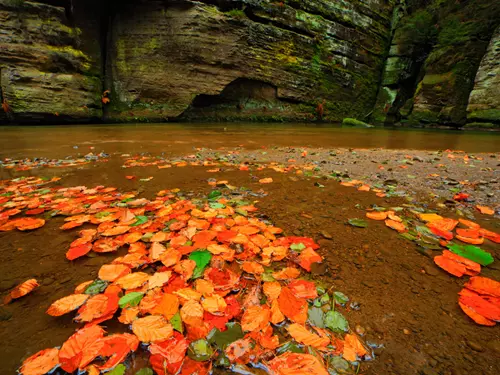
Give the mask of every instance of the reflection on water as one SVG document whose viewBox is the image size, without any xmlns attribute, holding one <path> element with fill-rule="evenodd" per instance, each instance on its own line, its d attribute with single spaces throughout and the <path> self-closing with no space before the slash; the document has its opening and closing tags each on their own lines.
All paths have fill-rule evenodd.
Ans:
<svg viewBox="0 0 500 375">
<path fill-rule="evenodd" d="M 78 152 L 85 153 L 89 152 L 89 147 L 94 146 L 96 151 L 133 153 L 154 152 L 176 153 L 199 147 L 216 148 L 241 146 L 247 148 L 254 148 L 278 146 L 302 146 L 332 148 L 337 147 L 407 149 L 415 149 L 442 150 L 446 149 L 463 150 L 469 152 L 500 152 L 500 135 L 496 133 L 470 132 L 446 130 L 412 129 L 389 129 L 385 128 L 363 129 L 344 128 L 328 125 L 294 124 L 220 124 L 199 124 L 176 124 L 81 125 L 77 126 L 0 127 L 0 157 L 31 157 L 35 156 L 64 157 Z"/>
</svg>

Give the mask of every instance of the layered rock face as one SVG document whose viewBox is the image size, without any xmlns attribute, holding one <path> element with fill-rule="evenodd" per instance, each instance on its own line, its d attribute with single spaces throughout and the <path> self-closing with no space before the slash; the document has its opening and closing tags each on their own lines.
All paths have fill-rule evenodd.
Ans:
<svg viewBox="0 0 500 375">
<path fill-rule="evenodd" d="M 489 128 L 496 127 L 500 127 L 500 25 L 496 30 L 491 40 L 486 53 L 483 58 L 475 78 L 474 87 L 470 95 L 467 109 L 469 122 L 468 127 L 485 127 Z"/>
<path fill-rule="evenodd" d="M 420 1 L 413 1 L 418 5 L 412 9 L 401 9 L 405 14 L 397 25 L 386 64 L 373 118 L 378 123 L 390 124 L 399 123 L 420 126 L 433 125 L 464 126 L 467 121 L 467 106 L 477 70 L 495 29 L 500 23 L 500 2 L 488 0 L 465 1 L 445 0 Z M 488 105 L 498 108 L 498 99 Z M 486 62 L 485 70 L 491 69 L 491 63 Z M 470 113 L 469 122 L 475 116 Z"/>
<path fill-rule="evenodd" d="M 22 123 L 84 121 L 101 118 L 102 112 L 100 103 L 101 83 L 100 78 L 91 74 L 92 61 L 77 47 L 80 30 L 68 26 L 64 8 L 38 3 L 14 0 L 0 0 L 0 94 L 4 109 L 0 117 L 0 121 Z"/>
<path fill-rule="evenodd" d="M 270 121 L 325 119 L 338 122 L 347 116 L 382 125 L 398 124 L 416 126 L 438 125 L 495 127 L 499 123 L 500 95 L 498 91 L 500 2 L 489 0 L 289 0 L 285 1 L 259 0 L 41 0 L 0 0 L 0 123 L 109 122 L 189 120 L 229 121 L 234 120 Z"/>
<path fill-rule="evenodd" d="M 110 34 L 107 83 L 113 94 L 107 118 L 119 121 L 138 119 L 156 120 L 177 118 L 232 119 L 305 119 L 314 115 L 314 109 L 322 101 L 333 119 L 339 119 L 350 113 L 369 114 L 374 101 L 390 24 L 391 2 L 379 0 L 337 2 L 312 0 L 290 1 L 283 3 L 260 0 L 221 1 L 183 1 L 177 2 L 147 1 L 114 7 Z M 260 95 L 258 87 L 268 87 L 268 95 Z M 203 96 L 211 96 L 214 106 L 209 105 Z M 233 91 L 233 96 L 228 99 L 226 90 Z"/>
</svg>

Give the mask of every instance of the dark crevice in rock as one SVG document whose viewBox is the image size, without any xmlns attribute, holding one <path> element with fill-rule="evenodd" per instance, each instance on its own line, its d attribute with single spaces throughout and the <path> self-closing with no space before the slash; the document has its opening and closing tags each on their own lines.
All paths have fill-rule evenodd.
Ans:
<svg viewBox="0 0 500 375">
<path fill-rule="evenodd" d="M 315 34 L 302 29 L 297 28 L 289 25 L 274 21 L 258 16 L 251 7 L 247 7 L 244 11 L 246 16 L 251 20 L 255 22 L 268 25 L 269 24 L 278 28 L 281 29 L 299 34 L 310 38 L 314 38 Z"/>
<path fill-rule="evenodd" d="M 283 109 L 290 105 L 297 105 L 303 102 L 289 98 L 282 98 L 278 97 L 278 87 L 266 82 L 244 78 L 238 78 L 226 86 L 218 95 L 213 95 L 201 94 L 196 96 L 189 107 L 179 116 L 174 120 L 225 120 L 230 119 L 234 120 L 253 119 L 263 117 L 272 117 L 274 113 L 283 114 Z M 279 116 L 274 116 L 277 121 Z"/>
</svg>

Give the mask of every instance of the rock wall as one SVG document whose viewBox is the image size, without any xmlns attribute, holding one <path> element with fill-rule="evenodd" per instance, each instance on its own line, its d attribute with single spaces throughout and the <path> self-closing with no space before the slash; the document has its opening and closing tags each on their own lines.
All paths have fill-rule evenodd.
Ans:
<svg viewBox="0 0 500 375">
<path fill-rule="evenodd" d="M 500 2 L 489 0 L 289 0 L 283 1 L 259 0 L 60 0 L 0 0 L 0 123 L 108 122 L 190 120 L 230 121 L 235 120 L 274 121 L 318 119 L 317 108 L 321 102 L 327 122 L 349 117 L 384 125 L 431 126 L 436 125 L 493 127 L 500 122 L 500 95 L 498 91 Z"/>
<path fill-rule="evenodd" d="M 474 127 L 489 128 L 500 127 L 500 26 L 498 26 L 491 40 L 486 53 L 483 58 L 475 78 L 474 87 L 470 95 L 467 109 L 468 127 Z"/>
<path fill-rule="evenodd" d="M 404 15 L 395 30 L 388 58 L 384 70 L 383 78 L 372 118 L 377 123 L 390 125 L 398 123 L 416 126 L 441 125 L 454 126 L 464 126 L 467 121 L 467 107 L 477 70 L 495 29 L 500 23 L 500 2 L 488 0 L 433 0 L 429 1 L 413 1 L 414 8 L 401 8 Z"/>
<path fill-rule="evenodd" d="M 18 0 L 0 0 L 0 93 L 4 106 L 3 116 L 0 116 L 0 121 L 21 123 L 56 122 L 65 122 L 72 121 L 85 122 L 101 118 L 102 114 L 100 102 L 101 83 L 99 78 L 90 73 L 92 62 L 78 47 L 79 30 L 68 25 L 65 9 L 57 6 Z"/>
<path fill-rule="evenodd" d="M 183 118 L 236 119 L 304 119 L 313 117 L 316 106 L 322 101 L 331 120 L 338 120 L 351 113 L 368 114 L 373 106 L 390 27 L 391 2 L 381 0 L 336 2 L 317 0 L 288 1 L 284 3 L 260 0 L 217 1 L 182 1 L 174 2 L 152 1 L 136 2 L 114 8 L 108 49 L 107 84 L 112 93 L 107 118 L 114 121 L 174 119 L 182 115 Z M 240 89 L 242 82 L 256 82 L 276 88 L 274 97 L 261 100 L 252 96 L 252 85 L 240 91 L 240 97 L 231 103 L 223 100 L 217 104 L 220 110 L 200 111 L 192 103 L 198 95 L 217 96 L 238 79 Z"/>
</svg>

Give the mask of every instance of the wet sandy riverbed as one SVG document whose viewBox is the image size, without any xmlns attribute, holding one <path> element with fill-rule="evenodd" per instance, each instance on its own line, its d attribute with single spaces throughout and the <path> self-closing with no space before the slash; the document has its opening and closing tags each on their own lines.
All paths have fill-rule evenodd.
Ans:
<svg viewBox="0 0 500 375">
<path fill-rule="evenodd" d="M 207 179 L 227 180 L 230 184 L 268 192 L 257 204 L 262 213 L 291 235 L 311 236 L 321 244 L 320 252 L 328 262 L 329 272 L 319 278 L 343 292 L 360 304 L 361 310 L 346 313 L 352 327 L 359 325 L 366 333 L 366 339 L 384 346 L 376 351 L 377 359 L 362 365 L 360 374 L 464 374 L 473 373 L 496 374 L 500 372 L 498 360 L 500 343 L 497 328 L 481 327 L 474 324 L 458 307 L 457 296 L 465 280 L 453 278 L 435 266 L 431 257 L 416 250 L 415 244 L 400 238 L 381 223 L 371 223 L 366 230 L 345 225 L 348 218 L 364 216 L 364 208 L 372 205 L 395 206 L 407 203 L 409 196 L 437 208 L 454 194 L 448 189 L 458 186 L 443 183 L 444 179 L 482 181 L 487 183 L 460 186 L 480 203 L 498 208 L 498 143 L 493 135 L 477 135 L 473 142 L 464 138 L 467 134 L 442 135 L 437 141 L 434 132 L 417 132 L 413 135 L 374 137 L 368 130 L 336 133 L 327 129 L 329 137 L 307 129 L 260 130 L 254 134 L 241 130 L 205 129 L 175 130 L 128 127 L 83 129 L 77 126 L 75 132 L 61 129 L 27 128 L 16 133 L 13 129 L 2 130 L 0 157 L 37 157 L 63 158 L 70 155 L 104 152 L 112 155 L 104 161 L 68 168 L 40 168 L 21 171 L 0 168 L 0 180 L 24 175 L 59 176 L 61 186 L 114 186 L 124 191 L 138 191 L 149 199 L 159 190 L 176 188 L 202 197 L 211 190 Z M 60 345 L 77 327 L 70 317 L 54 318 L 43 313 L 53 300 L 71 293 L 77 284 L 95 277 L 100 266 L 116 256 L 100 256 L 69 262 L 63 257 L 78 230 L 60 232 L 61 218 L 56 218 L 40 229 L 26 233 L 16 232 L 0 233 L 0 293 L 25 280 L 35 276 L 41 283 L 41 288 L 33 295 L 1 308 L 0 334 L 3 338 L 1 373 L 12 374 L 23 359 L 43 348 Z M 268 169 L 251 173 L 229 166 L 211 174 L 208 167 L 192 167 L 159 169 L 155 166 L 123 169 L 124 153 L 134 155 L 145 152 L 155 155 L 183 156 L 199 152 L 201 158 L 235 158 L 235 163 L 252 160 L 265 162 L 276 161 L 284 163 L 293 158 L 298 163 L 317 163 L 318 173 L 328 174 L 337 170 L 373 184 L 395 179 L 406 194 L 400 197 L 380 198 L 371 193 L 341 186 L 337 181 L 313 176 L 278 173 Z M 435 150 L 448 148 L 487 153 L 477 155 L 482 159 L 465 163 L 462 154 L 450 159 L 447 153 L 436 155 Z M 471 210 L 476 220 L 489 229 L 499 231 L 499 218 L 480 215 Z M 431 151 L 350 150 L 346 147 L 377 147 L 426 149 Z M 500 280 L 500 268 L 495 264 L 484 270 L 483 276 Z M 500 261 L 499 246 L 488 243 L 484 248 Z M 449 216 L 456 216 L 456 206 L 443 205 L 440 209 Z M 273 177 L 273 184 L 259 185 L 258 178 Z M 136 175 L 138 179 L 126 180 L 125 175 Z M 439 199 L 429 198 L 428 193 L 440 195 Z M 440 174 L 433 180 L 427 178 L 429 174 Z M 146 183 L 138 180 L 147 177 L 154 177 Z M 227 152 L 236 150 L 237 154 L 228 157 Z M 201 147 L 223 150 L 195 150 Z M 307 145 L 307 156 L 301 156 Z M 441 158 L 431 163 L 427 159 Z"/>
</svg>

